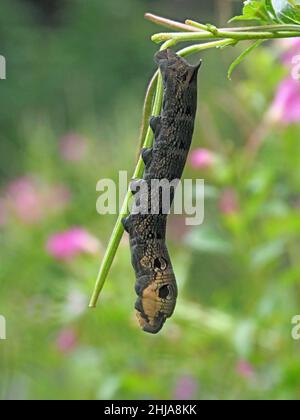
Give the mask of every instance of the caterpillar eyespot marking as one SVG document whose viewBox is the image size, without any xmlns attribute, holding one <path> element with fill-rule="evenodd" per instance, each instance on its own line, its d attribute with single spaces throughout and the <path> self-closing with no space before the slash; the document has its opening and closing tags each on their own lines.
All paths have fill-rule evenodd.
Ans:
<svg viewBox="0 0 300 420">
<path fill-rule="evenodd" d="M 143 149 L 141 154 L 145 165 L 143 180 L 134 180 L 131 184 L 131 189 L 135 194 L 140 187 L 146 183 L 151 198 L 151 181 L 155 179 L 159 180 L 166 179 L 170 182 L 181 178 L 192 140 L 197 104 L 197 76 L 200 64 L 193 66 L 170 49 L 158 52 L 155 56 L 155 60 L 159 67 L 163 81 L 163 106 L 161 115 L 157 117 L 152 117 L 149 122 L 155 138 L 153 147 L 149 149 Z M 177 297 L 177 288 L 175 275 L 165 241 L 167 220 L 167 216 L 162 210 L 161 202 L 156 205 L 159 210 L 158 214 L 145 214 L 132 212 L 127 218 L 123 219 L 124 228 L 129 234 L 132 259 L 132 264 L 136 274 L 136 282 L 135 289 L 138 296 L 135 306 L 137 316 L 140 326 L 144 331 L 155 334 L 160 331 L 167 318 L 171 317 L 175 308 Z M 171 192 L 170 203 L 172 203 L 175 192 Z M 161 201 L 158 195 L 156 200 Z"/>
</svg>

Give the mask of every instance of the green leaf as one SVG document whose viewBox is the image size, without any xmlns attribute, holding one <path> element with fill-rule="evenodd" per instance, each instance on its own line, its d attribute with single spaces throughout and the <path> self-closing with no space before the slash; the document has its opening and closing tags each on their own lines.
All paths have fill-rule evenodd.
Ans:
<svg viewBox="0 0 300 420">
<path fill-rule="evenodd" d="M 237 57 L 237 58 L 231 65 L 228 71 L 228 78 L 230 81 L 233 72 L 238 65 L 255 49 L 262 44 L 265 40 L 259 40 L 254 43 L 241 54 Z"/>
<path fill-rule="evenodd" d="M 300 24 L 300 2 L 297 0 L 269 0 L 269 1 L 272 5 L 275 14 L 278 21 L 282 23 L 293 24 Z"/>
<path fill-rule="evenodd" d="M 232 19 L 231 18 L 231 22 L 236 21 L 244 21 L 246 20 L 257 21 L 261 23 L 264 23 L 272 21 L 272 19 L 269 15 L 269 8 L 266 7 L 266 0 L 256 1 L 250 0 L 248 0 L 244 2 L 243 13 L 241 16 L 237 16 Z"/>
<path fill-rule="evenodd" d="M 267 11 L 271 19 L 274 23 L 280 23 L 276 15 L 276 13 L 273 7 L 272 0 L 265 0 L 265 8 Z"/>
</svg>

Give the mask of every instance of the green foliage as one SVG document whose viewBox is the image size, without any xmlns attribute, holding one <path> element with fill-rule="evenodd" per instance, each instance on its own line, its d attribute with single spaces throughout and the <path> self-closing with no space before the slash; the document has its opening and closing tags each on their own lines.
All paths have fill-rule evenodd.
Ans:
<svg viewBox="0 0 300 420">
<path fill-rule="evenodd" d="M 24 3 L 31 3 L 17 0 L 2 0 L 1 7 L 0 25 L 1 29 L 1 52 L 7 59 L 8 74 L 6 82 L 1 84 L 0 107 L 0 126 L 9 133 L 9 138 L 0 138 L 0 173 L 7 176 L 18 171 L 22 160 L 23 136 L 16 122 L 27 118 L 27 112 L 34 112 L 38 118 L 50 118 L 59 134 L 74 127 L 73 121 L 77 121 L 78 125 L 89 117 L 89 109 L 93 108 L 99 119 L 111 118 L 110 111 L 111 105 L 122 95 L 129 95 L 134 85 L 140 89 L 141 101 L 147 80 L 151 75 L 153 67 L 147 63 L 155 48 L 150 51 L 145 48 L 149 43 L 150 27 L 143 24 L 143 5 L 137 0 L 122 1 L 114 0 L 113 4 L 96 0 L 89 0 L 89 6 L 80 0 L 69 1 L 62 10 L 62 16 L 57 26 L 44 26 L 34 18 L 34 13 L 30 8 L 26 8 Z M 6 154 L 15 156 L 14 162 L 7 163 Z M 125 86 L 119 75 L 122 75 L 127 81 Z M 122 52 L 118 51 L 121 43 L 123 45 Z"/>
<path fill-rule="evenodd" d="M 231 21 L 257 21 L 260 23 L 287 23 L 300 24 L 300 9 L 299 2 L 292 0 L 260 0 L 258 1 L 248 0 L 244 2 L 243 15 L 234 17 Z"/>
<path fill-rule="evenodd" d="M 11 211 L 8 221 L 0 226 L 1 263 L 0 268 L 0 313 L 7 317 L 7 341 L 0 341 L 0 399 L 169 399 L 177 396 L 180 383 L 186 378 L 194 384 L 193 399 L 300 399 L 300 342 L 291 339 L 291 318 L 300 312 L 299 286 L 300 266 L 300 171 L 300 126 L 271 122 L 267 117 L 278 84 L 290 72 L 281 63 L 281 44 L 275 41 L 255 51 L 255 56 L 237 69 L 239 78 L 229 84 L 225 72 L 237 50 L 242 53 L 242 47 L 204 53 L 199 82 L 199 103 L 193 148 L 205 147 L 213 151 L 217 157 L 213 167 L 202 169 L 187 165 L 185 177 L 204 178 L 206 184 L 205 225 L 187 229 L 180 218 L 170 218 L 168 239 L 179 286 L 179 299 L 175 314 L 158 336 L 152 337 L 141 332 L 134 317 L 134 279 L 126 236 L 122 243 L 97 309 L 89 310 L 87 306 L 99 262 L 116 216 L 100 216 L 95 212 L 96 182 L 102 178 L 116 179 L 119 169 L 132 171 L 138 140 L 138 126 L 145 83 L 145 73 L 151 75 L 152 51 L 145 34 L 154 30 L 139 21 L 137 2 L 127 3 L 128 10 L 112 7 L 110 2 L 77 2 L 73 10 L 74 27 L 71 31 L 68 25 L 50 31 L 43 45 L 38 27 L 16 24 L 1 26 L 8 51 L 13 51 L 12 81 L 1 82 L 2 107 L 1 146 L 5 177 L 1 176 L 4 191 L 8 181 L 22 175 L 34 175 L 42 186 L 62 184 L 70 190 L 70 203 L 34 224 L 26 224 Z M 102 250 L 96 255 L 82 255 L 65 262 L 51 257 L 45 248 L 49 236 L 73 226 L 82 226 L 101 240 Z M 69 162 L 60 155 L 61 138 L 69 130 L 86 138 L 87 152 L 81 160 Z M 119 17 L 129 32 L 117 41 L 107 37 L 105 32 L 118 9 Z M 58 338 L 65 331 L 75 334 L 75 341 L 62 348 Z M 44 57 L 56 58 L 58 67 L 52 79 Z M 259 141 L 260 146 L 254 156 L 249 151 L 250 141 Z M 5 1 L 6 13 L 16 16 L 15 9 Z M 17 144 L 19 138 L 22 150 L 10 148 L 10 142 Z M 234 203 L 224 205 L 224 191 Z M 100 59 L 102 46 L 106 52 L 107 62 Z M 125 68 L 133 59 L 137 70 Z M 25 8 L 22 19 L 33 19 Z M 24 80 L 18 77 L 24 65 L 26 69 Z M 108 85 L 115 92 L 108 98 Z M 106 39 L 98 45 L 98 34 Z M 115 53 L 126 49 L 126 57 Z M 27 89 L 20 89 L 22 80 Z M 81 55 L 86 61 L 80 64 Z"/>
<path fill-rule="evenodd" d="M 265 23 L 270 23 L 271 20 L 272 22 L 272 17 L 270 15 L 270 1 L 266 0 L 260 0 L 256 1 L 248 0 L 244 2 L 243 13 L 242 15 L 232 18 L 231 21 L 257 21 Z"/>
<path fill-rule="evenodd" d="M 293 0 L 269 0 L 270 5 L 273 9 L 274 14 L 276 17 L 278 22 L 283 23 L 289 23 L 300 24 L 300 5 L 299 1 Z"/>
<path fill-rule="evenodd" d="M 231 79 L 231 77 L 234 71 L 238 65 L 242 63 L 245 58 L 253 51 L 263 43 L 264 42 L 260 40 L 255 42 L 238 56 L 230 66 L 228 72 L 227 77 L 228 75 L 228 79 Z"/>
</svg>

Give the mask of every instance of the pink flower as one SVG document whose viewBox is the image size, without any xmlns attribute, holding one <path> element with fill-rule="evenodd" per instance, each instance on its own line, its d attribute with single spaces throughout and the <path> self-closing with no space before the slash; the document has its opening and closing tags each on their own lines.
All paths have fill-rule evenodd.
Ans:
<svg viewBox="0 0 300 420">
<path fill-rule="evenodd" d="M 18 218 L 25 223 L 31 224 L 40 222 L 42 220 L 44 211 L 41 197 L 38 191 L 37 186 L 34 180 L 29 177 L 23 177 L 15 180 L 11 182 L 8 186 L 7 191 L 7 195 L 9 202 L 10 206 Z"/>
<path fill-rule="evenodd" d="M 56 338 L 56 347 L 59 352 L 64 353 L 68 353 L 72 351 L 76 348 L 77 344 L 77 336 L 76 332 L 72 329 L 71 328 L 68 328 L 61 330 Z"/>
<path fill-rule="evenodd" d="M 67 261 L 83 253 L 94 254 L 98 252 L 100 248 L 100 244 L 99 241 L 85 230 L 79 227 L 76 227 L 69 230 L 59 233 L 53 235 L 48 239 L 47 246 L 48 253 L 55 258 L 59 260 L 63 260 Z"/>
<path fill-rule="evenodd" d="M 251 379 L 255 375 L 255 371 L 253 367 L 249 362 L 242 360 L 238 362 L 236 366 L 236 373 L 240 376 L 246 379 Z"/>
<path fill-rule="evenodd" d="M 185 375 L 178 379 L 175 386 L 174 399 L 177 400 L 189 400 L 195 398 L 196 394 L 198 390 L 198 385 L 194 378 L 188 375 Z"/>
<path fill-rule="evenodd" d="M 214 165 L 216 158 L 215 154 L 209 150 L 203 148 L 199 148 L 192 151 L 190 158 L 190 162 L 191 166 L 195 169 L 204 169 L 209 168 Z"/>
<path fill-rule="evenodd" d="M 219 201 L 219 207 L 221 211 L 224 215 L 231 215 L 239 212 L 239 205 L 237 195 L 235 191 L 231 188 L 226 188 L 221 194 Z"/>
<path fill-rule="evenodd" d="M 282 45 L 283 51 L 281 56 L 282 62 L 285 65 L 289 67 L 293 65 L 293 60 L 296 56 L 300 55 L 300 41 L 299 37 L 294 39 L 289 39 L 281 40 L 280 44 Z"/>
<path fill-rule="evenodd" d="M 277 122 L 281 123 L 285 125 L 292 124 L 300 122 L 300 82 L 294 79 L 290 77 L 281 82 L 278 87 L 275 97 L 267 115 L 270 122 Z"/>
<path fill-rule="evenodd" d="M 79 161 L 85 157 L 87 150 L 87 144 L 86 139 L 74 133 L 69 133 L 62 138 L 60 144 L 60 153 L 63 159 L 74 162 L 75 161 Z"/>
<path fill-rule="evenodd" d="M 70 199 L 70 194 L 66 187 L 60 185 L 56 186 L 51 186 L 43 185 L 34 178 L 26 176 L 17 179 L 13 181 L 7 186 L 5 194 L 5 199 L 7 206 L 15 215 L 19 219 L 23 222 L 29 224 L 34 224 L 39 223 L 52 213 L 65 208 Z"/>
</svg>

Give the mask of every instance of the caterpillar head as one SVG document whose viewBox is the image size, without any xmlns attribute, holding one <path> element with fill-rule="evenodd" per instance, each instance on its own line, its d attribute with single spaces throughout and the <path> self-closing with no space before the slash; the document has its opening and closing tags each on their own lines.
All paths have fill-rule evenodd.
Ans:
<svg viewBox="0 0 300 420">
<path fill-rule="evenodd" d="M 159 332 L 166 320 L 168 318 L 172 315 L 176 304 L 177 292 L 176 280 L 172 270 L 164 271 L 167 267 L 167 261 L 163 258 L 156 258 L 156 267 L 152 273 L 150 282 L 145 279 L 137 285 L 136 290 L 139 296 L 136 303 L 137 318 L 142 329 L 147 332 L 155 334 L 155 333 Z"/>
</svg>

